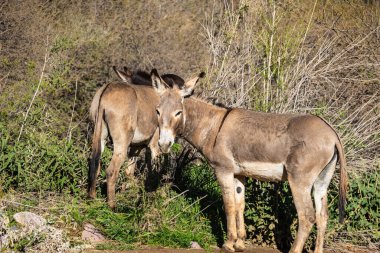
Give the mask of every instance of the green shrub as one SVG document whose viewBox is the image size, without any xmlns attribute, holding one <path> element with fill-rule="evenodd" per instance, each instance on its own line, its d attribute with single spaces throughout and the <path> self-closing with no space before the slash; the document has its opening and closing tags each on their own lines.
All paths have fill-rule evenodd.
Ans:
<svg viewBox="0 0 380 253">
<path fill-rule="evenodd" d="M 87 158 L 88 151 L 86 147 L 77 146 L 66 140 L 60 140 L 53 136 L 50 136 L 44 133 L 36 133 L 27 137 L 26 141 L 11 143 L 9 133 L 0 122 L 1 149 L 0 152 L 0 184 L 5 192 L 11 188 L 20 190 L 41 192 L 42 191 L 59 191 L 68 190 L 74 193 L 81 191 L 86 182 Z"/>
<path fill-rule="evenodd" d="M 338 190 L 338 186 L 335 182 L 330 189 L 330 200 L 329 208 L 330 214 L 329 223 L 329 230 L 328 235 L 330 240 L 337 240 L 337 238 L 343 238 L 359 245 L 367 245 L 371 243 L 378 243 L 380 238 L 380 230 L 379 226 L 380 222 L 380 174 L 379 165 L 377 165 L 372 169 L 364 172 L 360 175 L 351 176 L 349 183 L 349 189 L 347 198 L 346 213 L 346 219 L 344 224 L 338 224 L 338 215 L 337 204 L 338 200 L 337 196 Z"/>
<path fill-rule="evenodd" d="M 297 229 L 297 216 L 288 182 L 276 183 L 261 182 L 253 179 L 248 179 L 246 185 L 246 198 L 245 219 L 247 238 L 255 244 L 262 245 L 270 245 L 282 249 L 288 249 L 294 240 Z M 327 243 L 334 241 L 338 237 L 344 237 L 363 245 L 376 242 L 379 238 L 380 211 L 379 170 L 377 169 L 370 173 L 365 173 L 359 177 L 351 177 L 349 182 L 348 201 L 346 208 L 346 219 L 344 224 L 339 224 L 338 199 L 338 191 L 339 173 L 335 175 L 333 182 L 330 186 L 328 195 L 329 205 L 329 218 L 327 236 Z M 216 224 L 213 231 L 225 229 L 224 213 L 222 209 L 223 204 L 219 188 L 211 168 L 206 164 L 189 166 L 182 171 L 180 178 L 177 182 L 181 190 L 189 189 L 188 197 L 207 196 L 201 203 L 201 207 L 210 220 L 211 225 Z M 315 225 L 307 244 L 308 249 L 313 248 L 316 237 L 316 228 Z M 225 235 L 222 230 L 215 234 L 222 237 L 216 238 L 220 243 Z"/>
<path fill-rule="evenodd" d="M 200 210 L 199 201 L 187 198 L 170 189 L 169 185 L 160 188 L 156 191 L 151 193 L 146 192 L 141 183 L 128 189 L 125 193 L 121 193 L 117 195 L 118 201 L 117 207 L 115 211 L 110 210 L 106 203 L 102 201 L 92 201 L 79 205 L 73 205 L 69 211 L 70 215 L 79 223 L 89 222 L 101 229 L 109 239 L 117 241 L 119 246 L 104 245 L 100 248 L 133 248 L 135 244 L 140 244 L 156 246 L 179 247 L 188 247 L 191 241 L 196 241 L 202 246 L 207 248 L 214 243 L 215 240 L 209 225 L 209 221 L 205 218 Z"/>
</svg>

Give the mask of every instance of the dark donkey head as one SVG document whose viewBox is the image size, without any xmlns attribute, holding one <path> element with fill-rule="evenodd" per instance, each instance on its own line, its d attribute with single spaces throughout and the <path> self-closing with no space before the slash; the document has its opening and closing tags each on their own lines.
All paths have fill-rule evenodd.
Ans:
<svg viewBox="0 0 380 253">
<path fill-rule="evenodd" d="M 123 66 L 123 70 L 118 69 L 116 66 L 113 66 L 113 69 L 120 79 L 124 81 L 125 82 L 129 82 L 136 85 L 143 85 L 152 86 L 152 81 L 151 76 L 148 72 L 141 70 L 132 71 L 128 68 Z M 170 87 L 172 88 L 174 86 L 181 87 L 183 86 L 185 82 L 182 78 L 177 75 L 173 74 L 163 74 L 161 77 L 164 82 Z"/>
<path fill-rule="evenodd" d="M 176 84 L 175 82 L 170 85 L 162 78 L 161 78 L 156 69 L 153 69 L 151 73 L 152 85 L 160 97 L 160 102 L 156 109 L 159 125 L 160 135 L 158 144 L 162 152 L 167 153 L 174 142 L 176 136 L 181 133 L 186 120 L 186 115 L 183 104 L 184 98 L 192 94 L 196 84 L 200 78 L 204 77 L 205 73 L 201 72 L 198 76 L 187 81 L 181 86 Z"/>
</svg>

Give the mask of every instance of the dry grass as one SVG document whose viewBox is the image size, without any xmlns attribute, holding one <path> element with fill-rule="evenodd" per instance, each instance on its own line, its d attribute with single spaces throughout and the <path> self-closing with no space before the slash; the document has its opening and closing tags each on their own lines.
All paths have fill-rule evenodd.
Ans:
<svg viewBox="0 0 380 253">
<path fill-rule="evenodd" d="M 220 101 L 228 105 L 272 112 L 305 113 L 313 113 L 324 117 L 336 127 L 344 142 L 349 163 L 352 168 L 364 168 L 355 161 L 362 159 L 378 160 L 380 144 L 380 100 L 378 94 L 380 86 L 380 72 L 378 38 L 380 32 L 378 18 L 380 13 L 371 10 L 371 6 L 360 4 L 360 8 L 353 11 L 347 9 L 347 5 L 355 4 L 340 2 L 330 9 L 326 6 L 322 10 L 317 2 L 298 3 L 257 1 L 254 5 L 248 1 L 241 1 L 238 10 L 226 5 L 226 11 L 217 17 L 211 16 L 205 24 L 203 34 L 208 43 L 210 56 L 209 78 L 206 83 L 207 96 L 216 97 Z M 348 24 L 347 18 L 342 18 L 341 22 L 332 19 L 331 12 L 337 12 L 341 15 L 356 15 L 356 19 L 361 19 L 362 23 L 356 23 L 352 30 L 341 30 L 350 25 L 352 21 Z M 305 14 L 302 18 L 297 13 L 289 11 L 289 5 Z M 374 19 L 364 18 L 369 13 Z M 324 17 L 323 25 L 320 17 Z"/>
</svg>

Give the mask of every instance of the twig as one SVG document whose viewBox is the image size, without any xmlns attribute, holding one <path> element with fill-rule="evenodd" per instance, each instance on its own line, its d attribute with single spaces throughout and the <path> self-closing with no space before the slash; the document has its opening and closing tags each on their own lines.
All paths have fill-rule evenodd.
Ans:
<svg viewBox="0 0 380 253">
<path fill-rule="evenodd" d="M 8 77 L 10 73 L 9 71 L 8 73 L 1 78 L 0 81 L 2 81 Z"/>
<path fill-rule="evenodd" d="M 165 205 L 166 205 L 173 200 L 181 196 L 190 190 L 186 190 L 177 195 L 169 199 L 162 204 Z"/>
<path fill-rule="evenodd" d="M 9 72 L 1 78 L 0 81 L 1 82 L 9 76 L 10 72 Z M 1 83 L 0 84 L 0 94 L 1 92 L 3 87 Z"/>
<path fill-rule="evenodd" d="M 218 201 L 220 200 L 218 199 L 214 201 L 213 202 L 202 209 L 197 213 L 193 216 L 195 217 L 210 207 Z"/>
<path fill-rule="evenodd" d="M 46 65 L 47 61 L 48 61 L 49 51 L 48 41 L 48 37 L 47 36 L 46 43 L 46 49 L 45 53 L 44 62 L 41 73 L 38 85 L 37 86 L 36 90 L 33 96 L 29 106 L 27 110 L 21 127 L 17 140 L 17 142 L 19 141 L 23 131 L 29 112 L 36 97 L 42 82 Z"/>
<path fill-rule="evenodd" d="M 77 78 L 75 85 L 75 94 L 73 106 L 72 110 L 71 117 L 68 130 L 68 135 L 67 133 L 68 138 L 68 142 L 70 142 L 71 138 L 71 134 L 72 130 L 71 127 L 73 119 L 74 112 L 76 103 L 77 96 L 78 80 Z"/>
<path fill-rule="evenodd" d="M 179 215 L 188 209 L 192 206 L 199 202 L 203 199 L 207 197 L 207 195 L 204 196 L 198 199 L 191 204 L 189 205 L 180 212 L 174 216 L 171 220 L 172 221 L 176 219 Z"/>
<path fill-rule="evenodd" d="M 49 208 L 37 207 L 28 205 L 13 201 L 6 200 L 2 199 L 4 200 L 0 200 L 0 202 L 6 202 L 11 204 L 20 205 L 18 206 L 23 206 L 36 209 L 47 210 L 58 209 L 56 208 Z"/>
</svg>

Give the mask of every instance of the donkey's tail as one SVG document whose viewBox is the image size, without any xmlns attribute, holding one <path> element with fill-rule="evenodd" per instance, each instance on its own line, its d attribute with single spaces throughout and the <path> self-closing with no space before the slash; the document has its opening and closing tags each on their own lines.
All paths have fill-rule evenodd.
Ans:
<svg viewBox="0 0 380 253">
<path fill-rule="evenodd" d="M 326 120 L 319 116 L 316 116 L 322 120 L 335 132 L 337 139 L 335 146 L 338 152 L 338 156 L 340 165 L 340 172 L 339 193 L 339 200 L 338 204 L 339 214 L 339 223 L 343 223 L 345 216 L 345 210 L 346 200 L 348 185 L 348 177 L 346 169 L 346 161 L 344 152 L 343 145 L 339 136 L 335 130 Z"/>
<path fill-rule="evenodd" d="M 101 109 L 99 104 L 98 112 L 95 118 L 95 124 L 92 142 L 92 152 L 90 160 L 88 176 L 88 196 L 91 198 L 95 198 L 96 194 L 96 180 L 98 171 L 99 163 L 100 165 L 101 147 L 101 138 L 103 126 L 103 121 L 104 109 Z"/>
<path fill-rule="evenodd" d="M 346 167 L 346 161 L 345 157 L 342 143 L 338 135 L 337 134 L 338 140 L 336 144 L 336 148 L 338 152 L 340 167 L 340 172 L 339 193 L 339 200 L 338 204 L 339 212 L 339 223 L 343 223 L 345 216 L 345 211 L 346 199 L 348 184 L 348 177 Z"/>
<path fill-rule="evenodd" d="M 100 163 L 100 157 L 102 152 L 101 141 L 103 128 L 104 114 L 104 109 L 101 105 L 101 100 L 106 90 L 110 85 L 112 83 L 107 83 L 109 84 L 104 85 L 101 89 L 97 91 L 91 105 L 90 111 L 91 117 L 94 121 L 94 126 L 95 124 L 92 142 L 92 154 L 89 162 L 88 181 L 88 195 L 91 199 L 96 197 L 96 180 L 98 172 L 98 168 Z"/>
</svg>

